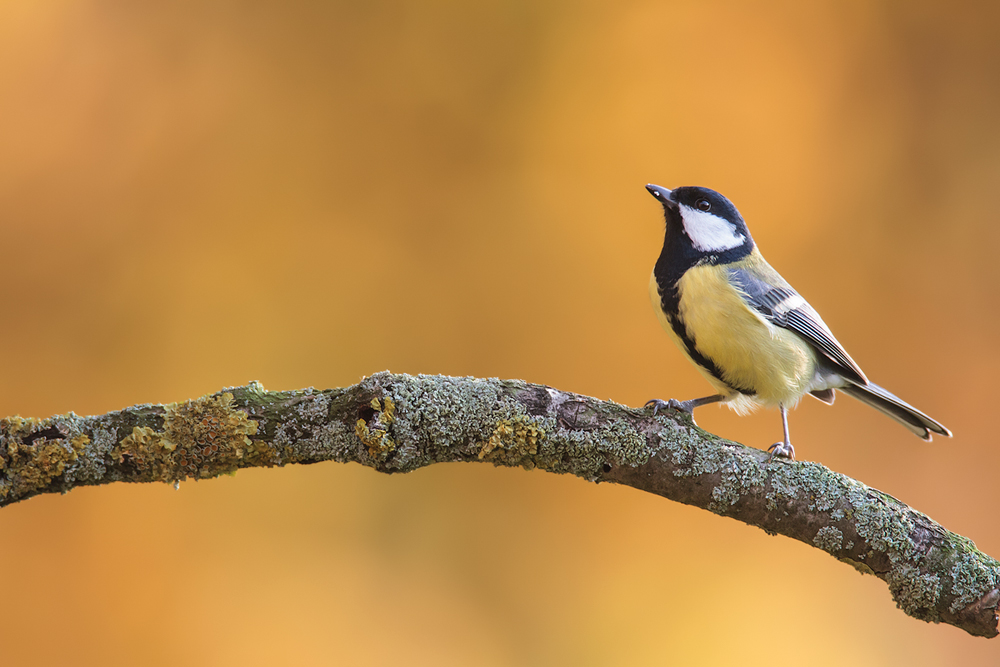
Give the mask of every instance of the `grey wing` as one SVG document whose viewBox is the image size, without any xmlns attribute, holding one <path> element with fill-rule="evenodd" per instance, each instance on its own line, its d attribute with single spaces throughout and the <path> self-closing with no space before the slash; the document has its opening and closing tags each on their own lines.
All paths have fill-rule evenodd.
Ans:
<svg viewBox="0 0 1000 667">
<path fill-rule="evenodd" d="M 833 364 L 835 370 L 846 379 L 864 386 L 869 384 L 866 376 L 835 338 L 818 314 L 800 295 L 775 273 L 774 278 L 763 275 L 749 268 L 729 268 L 730 282 L 739 289 L 747 303 L 772 324 L 793 331 L 815 347 Z"/>
</svg>

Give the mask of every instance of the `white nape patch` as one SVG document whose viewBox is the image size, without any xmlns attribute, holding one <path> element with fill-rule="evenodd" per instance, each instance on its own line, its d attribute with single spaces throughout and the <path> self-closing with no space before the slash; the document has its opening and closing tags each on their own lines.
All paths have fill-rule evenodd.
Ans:
<svg viewBox="0 0 1000 667">
<path fill-rule="evenodd" d="M 783 314 L 799 308 L 807 304 L 804 298 L 797 294 L 793 294 L 774 306 L 774 311 L 779 314 Z"/>
<path fill-rule="evenodd" d="M 738 234 L 734 224 L 715 215 L 680 204 L 679 207 L 685 232 L 696 249 L 705 252 L 716 252 L 738 247 L 744 243 L 745 238 L 742 234 Z"/>
</svg>

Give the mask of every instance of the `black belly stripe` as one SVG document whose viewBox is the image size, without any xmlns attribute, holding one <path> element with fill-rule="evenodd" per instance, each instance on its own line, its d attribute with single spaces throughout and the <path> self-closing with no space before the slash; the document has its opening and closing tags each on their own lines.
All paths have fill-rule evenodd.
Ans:
<svg viewBox="0 0 1000 667">
<path fill-rule="evenodd" d="M 723 378 L 721 371 L 712 359 L 702 354 L 697 348 L 695 340 L 689 336 L 687 329 L 681 322 L 678 316 L 679 306 L 679 300 L 676 287 L 666 290 L 661 289 L 659 281 L 657 281 L 658 290 L 661 295 L 661 307 L 666 315 L 672 329 L 683 344 L 687 353 L 692 360 L 711 374 L 714 378 L 734 391 L 751 396 L 755 395 L 756 391 L 752 388 L 735 386 Z"/>
</svg>

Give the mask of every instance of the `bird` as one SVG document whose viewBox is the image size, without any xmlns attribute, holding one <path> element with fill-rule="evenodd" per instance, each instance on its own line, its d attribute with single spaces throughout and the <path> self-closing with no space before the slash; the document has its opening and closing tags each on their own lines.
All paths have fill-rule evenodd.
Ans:
<svg viewBox="0 0 1000 667">
<path fill-rule="evenodd" d="M 716 394 L 684 401 L 653 399 L 644 406 L 652 406 L 654 417 L 660 409 L 673 408 L 692 414 L 697 407 L 721 402 L 741 415 L 760 407 L 780 409 L 784 439 L 769 446 L 770 458 L 777 456 L 794 460 L 795 452 L 790 440 L 787 413 L 806 393 L 827 404 L 833 404 L 838 390 L 886 414 L 928 442 L 934 434 L 951 437 L 951 432 L 937 421 L 871 381 L 840 344 L 814 308 L 771 267 L 759 251 L 741 214 L 727 198 L 710 188 L 689 186 L 671 189 L 651 184 L 645 187 L 663 206 L 666 223 L 663 247 L 652 272 L 648 289 L 659 321 L 679 348 L 715 389 Z"/>
</svg>

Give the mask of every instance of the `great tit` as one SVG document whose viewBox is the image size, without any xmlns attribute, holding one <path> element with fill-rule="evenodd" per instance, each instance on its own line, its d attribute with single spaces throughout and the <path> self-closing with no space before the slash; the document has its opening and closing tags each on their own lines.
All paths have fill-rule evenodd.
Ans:
<svg viewBox="0 0 1000 667">
<path fill-rule="evenodd" d="M 767 263 L 757 248 L 740 213 L 728 199 L 716 191 L 701 187 L 680 187 L 673 190 L 650 184 L 645 187 L 663 206 L 667 223 L 663 248 L 653 270 L 648 289 L 660 323 L 681 350 L 718 392 L 710 396 L 683 401 L 655 399 L 647 403 L 655 413 L 666 406 L 692 413 L 695 408 L 717 402 L 725 403 L 740 415 L 759 407 L 780 408 L 784 438 L 768 449 L 775 455 L 794 459 L 795 451 L 789 440 L 787 413 L 807 393 L 827 404 L 833 404 L 837 389 L 879 410 L 929 442 L 933 433 L 951 437 L 949 429 L 869 380 L 836 339 L 815 310 Z"/>
</svg>

